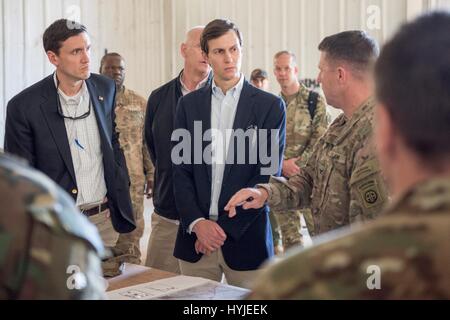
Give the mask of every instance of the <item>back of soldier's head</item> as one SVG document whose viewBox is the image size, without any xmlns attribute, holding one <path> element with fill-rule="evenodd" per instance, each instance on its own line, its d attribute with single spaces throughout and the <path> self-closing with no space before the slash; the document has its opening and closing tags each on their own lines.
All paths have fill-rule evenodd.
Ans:
<svg viewBox="0 0 450 320">
<path fill-rule="evenodd" d="M 351 31 L 345 31 L 327 37 L 322 40 L 318 47 L 318 50 L 326 54 L 328 60 L 332 63 L 346 63 L 351 66 L 356 76 L 357 74 L 363 75 L 373 71 L 373 67 L 379 54 L 379 47 L 377 42 L 369 35 L 366 32 L 358 30 Z"/>
<path fill-rule="evenodd" d="M 102 276 L 99 254 L 103 249 L 98 233 L 92 225 L 77 211 L 71 198 L 49 178 L 8 156 L 0 153 L 0 299 L 96 299 L 104 297 L 105 283 Z"/>
<path fill-rule="evenodd" d="M 377 97 L 387 110 L 396 129 L 403 138 L 408 147 L 428 164 L 439 163 L 440 159 L 448 159 L 450 155 L 450 18 L 450 12 L 434 12 L 423 16 L 411 23 L 405 25 L 384 47 L 376 66 Z"/>
</svg>

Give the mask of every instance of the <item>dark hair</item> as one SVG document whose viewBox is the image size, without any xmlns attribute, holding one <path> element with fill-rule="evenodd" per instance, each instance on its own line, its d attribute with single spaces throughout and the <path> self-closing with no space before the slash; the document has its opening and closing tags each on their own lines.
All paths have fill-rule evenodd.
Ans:
<svg viewBox="0 0 450 320">
<path fill-rule="evenodd" d="M 424 159 L 436 161 L 442 159 L 442 155 L 450 155 L 450 39 L 449 35 L 450 25 L 450 13 L 434 12 L 421 17 L 411 23 L 404 25 L 401 29 L 384 47 L 375 68 L 375 74 L 377 89 L 377 97 L 386 107 L 396 127 L 409 147 Z"/>
<path fill-rule="evenodd" d="M 220 19 L 216 19 L 207 24 L 202 33 L 200 43 L 202 51 L 207 54 L 209 53 L 208 41 L 218 38 L 222 36 L 229 31 L 232 30 L 235 32 L 239 40 L 240 45 L 242 46 L 242 37 L 240 32 L 238 28 L 234 23 L 229 20 Z"/>
<path fill-rule="evenodd" d="M 110 52 L 112 53 L 106 53 L 102 58 L 100 64 L 100 74 L 102 69 L 102 68 L 108 57 L 117 57 L 121 59 L 123 59 L 123 57 L 119 54 L 115 52 Z"/>
<path fill-rule="evenodd" d="M 372 68 L 379 54 L 379 47 L 376 41 L 366 33 L 363 31 L 345 31 L 340 33 L 326 37 L 322 41 L 319 45 L 318 49 L 327 54 L 327 58 L 333 61 L 343 61 L 349 63 L 358 70 L 363 71 L 368 71 Z"/>
<path fill-rule="evenodd" d="M 43 45 L 46 52 L 51 51 L 58 55 L 63 42 L 71 37 L 87 31 L 85 26 L 77 22 L 65 19 L 59 19 L 51 24 L 45 31 L 43 37 Z"/>
</svg>

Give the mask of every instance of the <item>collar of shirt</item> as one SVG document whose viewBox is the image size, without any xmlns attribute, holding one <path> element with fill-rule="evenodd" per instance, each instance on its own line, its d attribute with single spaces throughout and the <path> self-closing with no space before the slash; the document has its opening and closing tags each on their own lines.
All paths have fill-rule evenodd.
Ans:
<svg viewBox="0 0 450 320">
<path fill-rule="evenodd" d="M 58 90 L 59 96 L 61 100 L 61 102 L 65 104 L 66 105 L 75 103 L 79 105 L 81 97 L 86 97 L 87 94 L 88 96 L 88 92 L 87 87 L 85 81 L 83 81 L 82 86 L 80 90 L 76 95 L 72 96 L 67 96 L 59 87 Z M 53 76 L 55 85 L 55 87 L 58 87 L 58 81 L 56 75 L 56 71 Z"/>
<path fill-rule="evenodd" d="M 357 122 L 362 118 L 367 115 L 368 112 L 372 112 L 374 108 L 375 104 L 375 97 L 371 96 L 359 106 L 353 114 L 349 120 L 344 114 L 347 123 L 347 121 L 349 121 L 353 124 Z"/>
<path fill-rule="evenodd" d="M 189 90 L 183 81 L 183 77 L 184 71 L 182 71 L 179 77 L 179 78 L 181 85 L 181 89 L 183 96 L 191 92 L 199 89 L 205 86 L 208 80 L 209 76 L 209 74 L 198 84 L 194 90 Z"/>
<path fill-rule="evenodd" d="M 241 73 L 239 82 L 233 87 L 228 90 L 227 93 L 230 92 L 235 100 L 238 100 L 240 96 L 243 87 L 244 81 L 244 77 Z M 216 79 L 213 79 L 212 84 L 212 94 L 217 98 L 221 100 L 226 94 L 223 93 L 221 89 L 216 85 L 215 80 Z"/>
</svg>

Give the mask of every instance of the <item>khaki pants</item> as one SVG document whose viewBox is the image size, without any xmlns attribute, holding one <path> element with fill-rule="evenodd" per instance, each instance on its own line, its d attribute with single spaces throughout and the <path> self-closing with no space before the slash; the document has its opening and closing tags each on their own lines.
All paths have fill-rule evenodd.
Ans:
<svg viewBox="0 0 450 320">
<path fill-rule="evenodd" d="M 147 256 L 145 264 L 146 266 L 175 273 L 180 273 L 180 269 L 178 261 L 173 255 L 176 237 L 178 230 L 178 225 L 174 223 L 165 220 L 155 212 L 152 215 L 152 221 L 151 223 L 152 227 L 147 250 Z"/>
<path fill-rule="evenodd" d="M 248 271 L 237 271 L 229 268 L 224 259 L 221 248 L 208 256 L 204 255 L 198 262 L 192 263 L 181 260 L 179 260 L 181 272 L 184 275 L 189 276 L 200 277 L 219 282 L 222 280 L 222 275 L 224 274 L 228 284 L 235 286 L 246 288 L 250 288 L 253 281 L 261 271 L 261 269 Z"/>
<path fill-rule="evenodd" d="M 109 210 L 102 211 L 98 214 L 88 217 L 89 221 L 94 224 L 97 228 L 100 234 L 102 240 L 105 247 L 110 248 L 114 247 L 120 234 L 115 231 L 111 221 L 111 217 L 107 217 Z"/>
<path fill-rule="evenodd" d="M 130 192 L 135 222 L 136 224 L 136 229 L 129 233 L 123 233 L 119 235 L 118 240 L 115 247 L 117 251 L 123 253 L 125 257 L 125 262 L 136 264 L 141 264 L 140 240 L 143 235 L 145 226 L 144 215 L 144 197 L 142 183 L 140 188 L 132 185 Z"/>
</svg>

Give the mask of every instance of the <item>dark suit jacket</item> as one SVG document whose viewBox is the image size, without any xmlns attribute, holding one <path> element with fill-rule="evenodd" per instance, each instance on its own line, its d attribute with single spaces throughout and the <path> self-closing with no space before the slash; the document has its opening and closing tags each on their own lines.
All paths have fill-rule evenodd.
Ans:
<svg viewBox="0 0 450 320">
<path fill-rule="evenodd" d="M 28 160 L 30 165 L 46 174 L 72 196 L 76 200 L 77 186 L 71 154 L 64 121 L 57 111 L 57 93 L 52 74 L 51 75 L 23 91 L 9 101 L 7 108 L 7 113 L 5 135 L 5 151 L 18 155 Z M 115 86 L 113 81 L 100 75 L 92 74 L 90 78 L 86 81 L 99 130 L 103 157 L 104 172 L 110 211 L 114 228 L 119 232 L 126 233 L 134 230 L 135 226 L 129 192 L 129 179 L 125 159 L 119 145 L 114 123 Z"/>
<path fill-rule="evenodd" d="M 156 213 L 168 219 L 179 220 L 179 215 L 175 203 L 173 191 L 171 152 L 171 135 L 173 131 L 174 120 L 177 103 L 182 94 L 180 78 L 182 72 L 176 78 L 165 84 L 152 92 L 148 100 L 145 125 L 145 136 L 150 156 L 154 165 L 153 204 Z M 211 73 L 208 79 L 208 83 L 211 81 L 212 75 Z"/>
<path fill-rule="evenodd" d="M 257 145 L 248 139 L 245 144 L 245 164 L 236 164 L 236 157 L 242 154 L 242 150 L 238 155 L 236 143 L 234 149 L 234 162 L 225 166 L 221 192 L 218 205 L 219 209 L 219 216 L 218 223 L 228 235 L 222 250 L 225 260 L 230 268 L 241 271 L 257 269 L 265 260 L 273 255 L 273 244 L 270 225 L 268 217 L 269 210 L 267 206 L 256 210 L 247 210 L 237 209 L 237 216 L 230 219 L 223 209 L 231 197 L 242 188 L 253 187 L 257 184 L 269 182 L 270 175 L 261 175 L 262 161 L 259 153 L 256 165 L 249 162 L 249 150 Z M 177 237 L 174 253 L 175 257 L 190 262 L 197 262 L 202 256 L 195 251 L 196 234 L 187 232 L 189 225 L 198 218 L 209 219 L 209 215 L 211 192 L 211 166 L 202 160 L 200 164 L 194 164 L 194 140 L 200 138 L 194 136 L 194 121 L 201 121 L 203 135 L 211 126 L 211 85 L 187 95 L 179 100 L 175 122 L 175 129 L 186 129 L 192 136 L 191 151 L 191 164 L 174 164 L 174 190 L 176 203 L 181 222 Z M 250 128 L 259 129 L 270 129 L 279 129 L 278 146 L 276 150 L 279 158 L 276 168 L 279 174 L 284 149 L 285 137 L 285 109 L 284 102 L 278 97 L 255 88 L 245 81 L 243 87 L 237 109 L 233 128 L 246 130 Z M 211 143 L 207 141 L 202 143 L 202 151 Z"/>
</svg>

